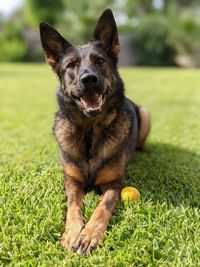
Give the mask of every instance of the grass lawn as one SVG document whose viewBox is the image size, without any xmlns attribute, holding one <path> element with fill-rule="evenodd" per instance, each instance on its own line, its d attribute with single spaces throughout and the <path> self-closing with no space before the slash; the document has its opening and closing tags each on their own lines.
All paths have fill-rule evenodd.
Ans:
<svg viewBox="0 0 200 267">
<path fill-rule="evenodd" d="M 98 248 L 91 256 L 87 257 L 64 251 L 59 242 L 60 235 L 63 231 L 66 208 L 62 170 L 59 161 L 59 153 L 51 130 L 56 106 L 55 97 L 57 81 L 47 65 L 28 65 L 1 64 L 0 69 L 0 266 L 68 266 L 104 266 L 108 267 L 121 266 L 146 266 L 195 267 L 200 266 L 200 115 L 200 70 L 164 69 L 124 69 L 120 71 L 126 85 L 127 95 L 136 101 L 148 107 L 151 112 L 153 125 L 147 151 L 136 153 L 127 170 L 125 184 L 137 187 L 142 195 L 141 201 L 134 203 L 119 203 L 105 236 L 105 242 L 102 248 Z M 98 201 L 98 196 L 92 192 L 87 195 L 83 210 L 87 222 Z"/>
</svg>

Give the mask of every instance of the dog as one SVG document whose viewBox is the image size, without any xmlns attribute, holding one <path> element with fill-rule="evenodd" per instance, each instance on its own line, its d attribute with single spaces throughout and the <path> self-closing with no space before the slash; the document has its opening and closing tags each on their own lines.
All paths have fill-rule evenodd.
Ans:
<svg viewBox="0 0 200 267">
<path fill-rule="evenodd" d="M 150 130 L 150 116 L 147 109 L 134 103 L 124 96 L 124 86 L 117 69 L 120 47 L 116 23 L 111 10 L 106 8 L 98 20 L 89 43 L 81 46 L 75 46 L 66 40 L 52 27 L 45 23 L 40 23 L 40 37 L 46 60 L 56 74 L 59 80 L 59 88 L 57 93 L 58 111 L 55 116 L 54 133 L 59 146 L 64 173 L 68 207 L 65 230 L 61 238 L 61 244 L 66 249 L 71 249 L 80 254 L 88 255 L 102 242 L 112 214 L 120 197 L 126 165 L 136 149 L 143 149 Z M 102 194 L 98 205 L 88 222 L 84 224 L 81 207 L 87 187 L 100 187 Z"/>
</svg>

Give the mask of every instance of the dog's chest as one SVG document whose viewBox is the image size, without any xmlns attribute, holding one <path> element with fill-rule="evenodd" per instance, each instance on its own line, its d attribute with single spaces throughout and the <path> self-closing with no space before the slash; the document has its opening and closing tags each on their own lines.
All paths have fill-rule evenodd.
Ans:
<svg viewBox="0 0 200 267">
<path fill-rule="evenodd" d="M 88 163 L 88 164 L 98 156 L 100 151 L 104 151 L 104 130 L 100 127 L 92 127 L 86 126 L 82 127 L 74 125 L 69 121 L 65 119 L 57 119 L 55 126 L 55 135 L 61 150 L 61 151 L 80 165 Z"/>
<path fill-rule="evenodd" d="M 93 157 L 94 152 L 94 148 L 93 139 L 94 141 L 93 135 L 93 131 L 92 129 L 88 129 L 84 132 L 83 133 L 83 138 L 84 142 L 81 145 L 83 146 L 83 150 L 85 155 L 85 160 L 89 163 Z"/>
<path fill-rule="evenodd" d="M 86 126 L 83 127 L 77 126 L 66 120 L 60 119 L 56 122 L 55 130 L 55 134 L 61 150 L 63 156 L 68 163 L 74 164 L 79 168 L 85 179 L 87 184 L 92 185 L 94 183 L 99 171 L 107 165 L 107 161 L 111 159 L 116 156 L 119 152 L 123 154 L 124 145 L 126 142 L 129 132 L 130 124 L 126 117 L 120 117 L 116 122 L 109 125 L 104 126 L 101 124 L 96 125 L 92 125 L 92 127 Z"/>
<path fill-rule="evenodd" d="M 96 128 L 87 129 L 83 132 L 81 140 L 79 144 L 77 143 L 79 146 L 80 150 L 80 154 L 83 156 L 81 162 L 80 160 L 80 165 L 85 177 L 87 186 L 91 186 L 94 185 L 98 171 L 102 168 L 103 165 L 106 161 L 109 156 L 109 141 L 107 137 L 107 130 L 100 127 L 94 127 Z"/>
</svg>

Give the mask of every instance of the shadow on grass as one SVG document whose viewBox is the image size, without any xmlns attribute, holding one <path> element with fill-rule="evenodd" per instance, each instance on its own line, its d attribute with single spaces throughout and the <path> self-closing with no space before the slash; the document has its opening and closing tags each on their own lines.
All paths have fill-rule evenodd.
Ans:
<svg viewBox="0 0 200 267">
<path fill-rule="evenodd" d="M 124 182 L 126 186 L 134 186 L 138 188 L 142 195 L 144 197 L 153 201 L 157 201 L 170 203 L 173 205 L 177 206 L 181 204 L 187 205 L 191 207 L 200 207 L 199 201 L 200 183 L 200 163 L 199 156 L 193 152 L 185 149 L 173 146 L 169 144 L 152 143 L 148 146 L 148 150 L 143 152 L 136 152 L 131 161 L 126 171 L 126 178 Z"/>
<path fill-rule="evenodd" d="M 150 200 L 154 204 L 158 203 L 168 205 L 190 207 L 200 207 L 199 199 L 200 185 L 200 160 L 197 154 L 188 150 L 177 147 L 168 144 L 152 143 L 148 146 L 148 150 L 143 152 L 138 151 L 133 155 L 132 159 L 127 168 L 126 173 L 126 178 L 124 182 L 124 186 L 133 186 L 139 189 L 144 200 L 141 205 L 134 205 L 131 203 L 124 204 L 123 202 L 119 202 L 118 206 L 112 217 L 109 230 L 115 233 L 120 232 L 120 236 L 116 234 L 116 245 L 112 246 L 112 241 L 108 240 L 107 245 L 111 250 L 115 250 L 118 247 L 122 248 L 130 241 L 130 237 L 136 232 L 135 236 L 139 236 L 138 242 L 142 242 L 140 236 L 145 235 L 145 239 L 148 235 L 148 229 L 145 233 L 142 225 L 148 224 L 148 218 L 149 214 L 144 216 L 143 209 L 146 204 L 144 204 Z M 127 221 L 127 217 L 132 213 L 136 214 L 136 221 L 131 219 L 131 227 Z M 138 222 L 140 226 L 138 231 Z M 156 213 L 150 218 L 152 219 Z M 151 240 L 153 237 L 148 237 Z"/>
</svg>

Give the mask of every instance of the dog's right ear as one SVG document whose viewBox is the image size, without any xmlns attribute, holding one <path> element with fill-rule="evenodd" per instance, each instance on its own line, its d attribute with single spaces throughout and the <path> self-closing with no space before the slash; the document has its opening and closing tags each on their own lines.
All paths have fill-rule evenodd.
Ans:
<svg viewBox="0 0 200 267">
<path fill-rule="evenodd" d="M 40 29 L 40 36 L 42 45 L 47 63 L 52 67 L 54 71 L 56 71 L 60 61 L 66 52 L 69 47 L 73 46 L 66 40 L 52 27 L 49 24 L 45 23 L 41 23 L 39 27 Z"/>
</svg>

